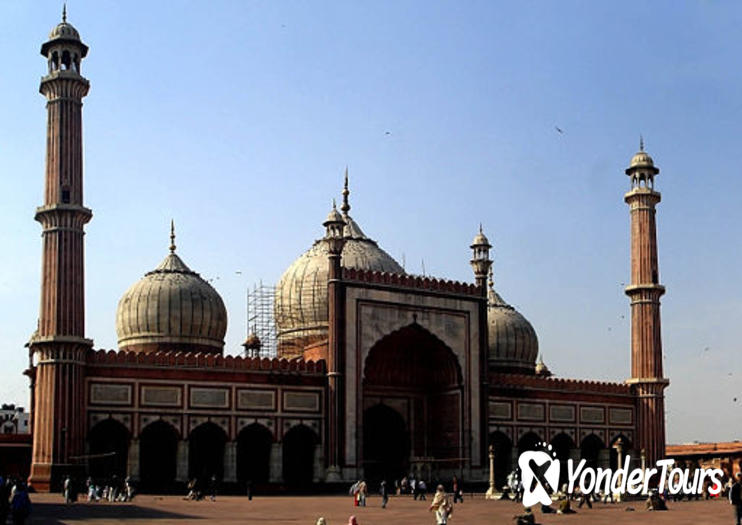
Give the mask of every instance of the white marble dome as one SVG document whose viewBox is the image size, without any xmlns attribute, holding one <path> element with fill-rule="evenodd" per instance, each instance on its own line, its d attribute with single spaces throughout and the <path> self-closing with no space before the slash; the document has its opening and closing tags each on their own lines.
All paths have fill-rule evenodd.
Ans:
<svg viewBox="0 0 742 525">
<path fill-rule="evenodd" d="M 196 273 L 189 269 L 175 252 L 173 246 L 170 253 L 155 270 L 149 272 L 140 280 L 128 289 L 119 301 L 116 318 L 116 330 L 120 349 L 143 352 L 166 351 L 177 351 L 222 353 L 227 325 L 227 312 L 222 299 L 216 290 Z"/>
</svg>

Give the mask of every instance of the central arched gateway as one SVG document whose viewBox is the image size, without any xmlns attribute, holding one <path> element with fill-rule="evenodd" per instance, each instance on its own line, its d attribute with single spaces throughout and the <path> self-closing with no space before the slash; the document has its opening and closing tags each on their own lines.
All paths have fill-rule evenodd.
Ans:
<svg viewBox="0 0 742 525">
<path fill-rule="evenodd" d="M 410 467 L 427 465 L 430 470 L 440 475 L 449 475 L 458 471 L 465 456 L 462 435 L 462 374 L 457 358 L 444 343 L 417 323 L 412 323 L 378 341 L 371 349 L 365 361 L 363 381 L 363 442 L 360 449 L 365 476 L 374 481 L 384 478 L 391 481 L 410 472 Z"/>
</svg>

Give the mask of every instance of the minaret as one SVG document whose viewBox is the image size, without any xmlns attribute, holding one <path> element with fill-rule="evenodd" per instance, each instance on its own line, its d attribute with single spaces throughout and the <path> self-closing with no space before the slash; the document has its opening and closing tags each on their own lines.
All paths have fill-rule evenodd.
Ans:
<svg viewBox="0 0 742 525">
<path fill-rule="evenodd" d="M 78 458 L 84 451 L 85 414 L 84 369 L 86 351 L 92 347 L 92 341 L 85 338 L 84 305 L 84 274 L 83 227 L 92 218 L 92 212 L 83 205 L 82 98 L 88 93 L 89 83 L 81 74 L 81 60 L 87 55 L 88 47 L 82 43 L 76 29 L 66 21 L 66 8 L 60 23 L 51 32 L 48 41 L 41 46 L 41 54 L 48 60 L 48 74 L 41 79 L 40 92 L 47 98 L 47 142 L 44 205 L 36 209 L 35 219 L 41 223 L 43 243 L 41 300 L 38 327 L 29 343 L 36 369 L 32 463 L 29 481 L 37 491 L 57 490 L 63 477 L 69 474 L 79 477 L 83 471 L 83 465 Z"/>
<path fill-rule="evenodd" d="M 470 247 L 472 251 L 472 258 L 470 263 L 474 271 L 476 284 L 481 289 L 483 297 L 487 297 L 487 281 L 489 271 L 492 265 L 492 261 L 490 257 L 490 250 L 492 246 L 483 232 L 482 225 L 480 224 L 478 233 L 474 238 Z"/>
<path fill-rule="evenodd" d="M 343 300 L 341 256 L 345 242 L 344 232 L 345 222 L 342 215 L 337 211 L 334 200 L 333 207 L 323 225 L 326 230 L 325 238 L 328 242 L 328 262 L 329 266 L 328 285 L 328 342 L 327 363 L 328 389 L 328 412 L 327 469 L 326 482 L 339 482 L 342 478 L 342 450 L 345 406 L 343 392 L 343 372 L 345 364 L 341 340 L 343 332 Z"/>
<path fill-rule="evenodd" d="M 630 206 L 631 226 L 631 283 L 625 290 L 631 301 L 631 378 L 627 381 L 634 386 L 637 397 L 637 407 L 635 448 L 643 450 L 650 465 L 665 457 L 665 435 L 664 390 L 670 382 L 663 375 L 660 311 L 660 298 L 666 290 L 659 282 L 658 255 L 656 233 L 656 206 L 661 200 L 661 194 L 654 190 L 654 177 L 660 172 L 644 149 L 643 139 L 639 151 L 631 160 L 630 165 L 625 171 L 630 178 L 631 188 L 623 200 Z"/>
</svg>

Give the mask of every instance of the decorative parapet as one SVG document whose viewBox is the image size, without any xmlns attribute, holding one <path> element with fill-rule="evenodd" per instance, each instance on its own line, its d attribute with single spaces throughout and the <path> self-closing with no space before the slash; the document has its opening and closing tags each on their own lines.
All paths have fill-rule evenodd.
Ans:
<svg viewBox="0 0 742 525">
<path fill-rule="evenodd" d="M 160 352 L 144 353 L 122 350 L 91 350 L 87 353 L 86 360 L 87 365 L 112 366 L 173 367 L 182 368 L 233 371 L 237 370 L 287 373 L 285 372 L 297 372 L 311 374 L 325 374 L 325 362 L 298 359 L 246 357 L 236 356 L 225 356 L 207 353 L 177 352 Z"/>
<path fill-rule="evenodd" d="M 436 278 L 394 273 L 364 270 L 352 268 L 343 268 L 343 280 L 354 282 L 358 282 L 383 285 L 413 289 L 475 296 L 482 297 L 482 290 L 477 285 L 473 284 Z"/>
<path fill-rule="evenodd" d="M 631 386 L 625 383 L 613 382 L 607 382 L 584 380 L 549 377 L 541 377 L 532 375 L 516 374 L 495 373 L 490 375 L 490 383 L 491 387 L 496 388 L 507 387 L 558 390 L 572 392 L 601 393 L 629 395 L 633 393 Z"/>
<path fill-rule="evenodd" d="M 694 443 L 675 445 L 666 445 L 666 457 L 693 456 L 712 456 L 721 457 L 738 456 L 742 455 L 742 442 L 738 441 L 732 442 L 704 443 Z"/>
</svg>

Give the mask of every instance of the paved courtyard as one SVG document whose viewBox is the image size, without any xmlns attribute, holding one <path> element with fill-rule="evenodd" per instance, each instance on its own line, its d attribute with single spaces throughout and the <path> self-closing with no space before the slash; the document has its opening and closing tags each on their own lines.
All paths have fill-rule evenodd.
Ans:
<svg viewBox="0 0 742 525">
<path fill-rule="evenodd" d="M 140 496 L 132 503 L 79 503 L 69 506 L 62 504 L 60 495 L 36 494 L 33 496 L 34 510 L 30 524 L 61 524 L 92 523 L 102 525 L 118 523 L 146 523 L 160 525 L 194 523 L 203 523 L 292 525 L 301 524 L 314 525 L 317 516 L 326 516 L 329 525 L 345 525 L 351 513 L 357 516 L 359 525 L 400 525 L 433 524 L 435 520 L 427 510 L 428 502 L 417 502 L 408 497 L 392 497 L 388 509 L 381 509 L 379 497 L 371 497 L 367 508 L 354 508 L 350 497 L 330 496 L 304 497 L 257 497 L 251 501 L 244 497 L 219 497 L 216 502 L 207 501 L 185 501 L 175 496 Z M 674 502 L 668 512 L 645 512 L 640 502 L 609 505 L 598 504 L 592 509 L 579 509 L 578 514 L 562 516 L 536 514 L 538 522 L 544 524 L 633 524 L 712 525 L 733 523 L 731 506 L 725 501 Z M 479 497 L 457 505 L 451 523 L 456 525 L 513 523 L 513 515 L 522 512 L 522 506 L 511 502 L 487 501 Z M 626 511 L 630 507 L 636 508 L 634 512 Z"/>
</svg>

